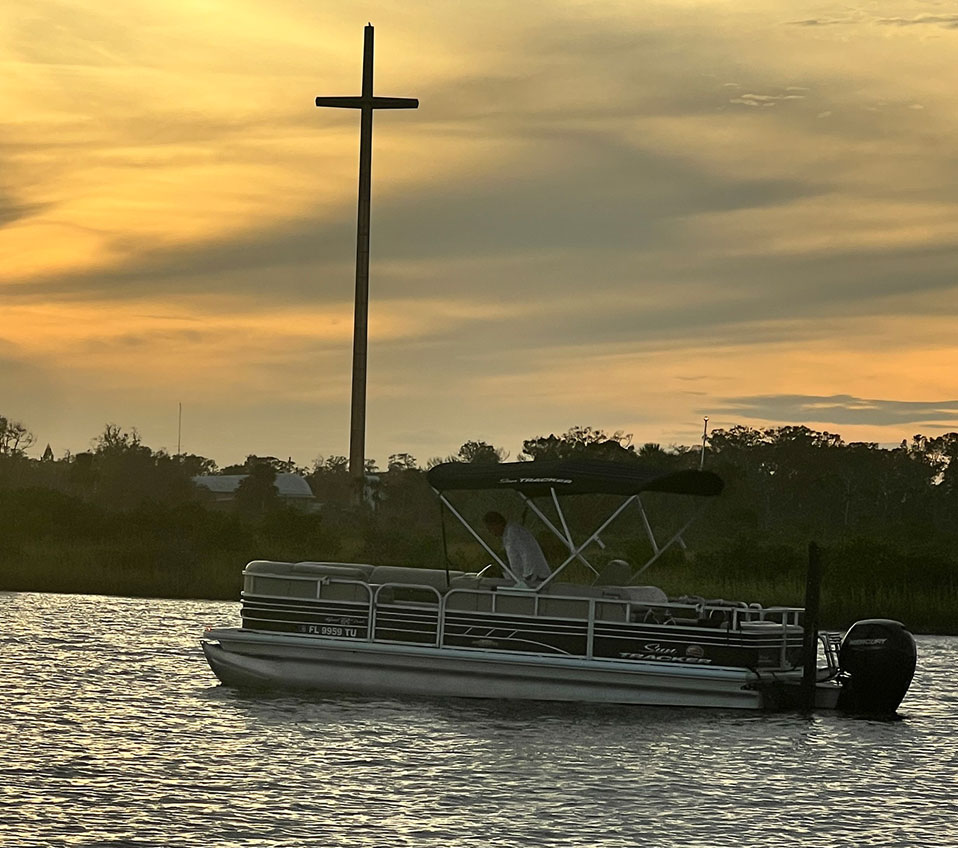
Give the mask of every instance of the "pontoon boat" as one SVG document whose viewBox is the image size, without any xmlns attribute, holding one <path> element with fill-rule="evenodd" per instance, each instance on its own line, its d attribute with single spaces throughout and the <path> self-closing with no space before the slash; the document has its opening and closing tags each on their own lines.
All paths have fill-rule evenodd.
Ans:
<svg viewBox="0 0 958 848">
<path fill-rule="evenodd" d="M 722 479 L 708 471 L 655 472 L 631 464 L 590 461 L 541 461 L 482 465 L 443 463 L 426 473 L 442 504 L 486 551 L 503 576 L 454 570 L 335 562 L 250 562 L 244 570 L 240 627 L 209 630 L 201 644 L 215 675 L 226 685 L 409 696 L 489 698 L 758 709 L 796 705 L 803 690 L 816 707 L 894 713 L 908 689 L 915 667 L 915 639 L 897 622 L 879 618 L 858 622 L 846 634 L 824 633 L 806 640 L 803 609 L 687 596 L 670 598 L 658 587 L 635 583 L 648 567 L 682 539 L 695 514 L 662 544 L 655 536 L 641 495 L 648 492 L 665 493 L 705 503 L 722 492 Z M 468 521 L 450 497 L 465 490 L 511 491 L 560 543 L 567 554 L 548 579 L 533 588 L 521 584 L 504 558 Z M 596 569 L 588 558 L 613 523 L 631 511 L 646 532 L 652 555 L 637 571 L 618 559 Z M 606 495 L 616 502 L 594 531 L 574 538 L 563 502 L 578 495 Z M 563 581 L 574 562 L 589 578 L 586 583 Z"/>
</svg>

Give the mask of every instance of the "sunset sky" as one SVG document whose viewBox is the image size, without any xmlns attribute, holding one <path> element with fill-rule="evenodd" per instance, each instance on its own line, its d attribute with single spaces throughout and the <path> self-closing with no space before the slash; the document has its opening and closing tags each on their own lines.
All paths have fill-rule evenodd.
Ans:
<svg viewBox="0 0 958 848">
<path fill-rule="evenodd" d="M 376 94 L 420 98 L 419 110 L 376 113 L 374 142 L 367 454 L 384 465 L 389 454 L 407 451 L 422 461 L 454 453 L 466 439 L 486 440 L 516 456 L 524 439 L 581 425 L 633 433 L 637 443 L 696 444 L 706 414 L 712 426 L 801 424 L 883 444 L 958 429 L 958 107 L 955 93 L 958 11 L 946 3 L 660 2 L 325 2 L 321 0 L 125 0 L 5 0 L 0 10 L 0 415 L 21 422 L 58 455 L 85 450 L 107 422 L 136 429 L 152 448 L 177 449 L 178 403 L 183 407 L 182 448 L 228 465 L 254 452 L 298 461 L 348 452 L 359 113 L 314 107 L 316 95 L 359 95 L 364 24 L 376 25 Z"/>
</svg>

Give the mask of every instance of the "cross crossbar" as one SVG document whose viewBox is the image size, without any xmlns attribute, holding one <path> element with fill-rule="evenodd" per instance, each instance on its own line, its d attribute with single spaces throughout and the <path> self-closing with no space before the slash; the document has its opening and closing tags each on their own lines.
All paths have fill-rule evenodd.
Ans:
<svg viewBox="0 0 958 848">
<path fill-rule="evenodd" d="M 418 108 L 419 103 L 418 99 L 413 98 L 349 96 L 341 97 L 316 97 L 315 102 L 317 107 L 349 108 L 364 109 L 362 108 L 385 109 Z"/>
</svg>

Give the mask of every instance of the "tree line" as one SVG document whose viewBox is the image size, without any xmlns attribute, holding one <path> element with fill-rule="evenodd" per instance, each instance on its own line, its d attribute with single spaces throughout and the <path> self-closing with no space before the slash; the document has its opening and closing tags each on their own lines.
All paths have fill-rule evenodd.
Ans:
<svg viewBox="0 0 958 848">
<path fill-rule="evenodd" d="M 83 575 L 100 574 L 107 589 L 113 580 L 122 592 L 145 574 L 153 574 L 153 585 L 177 583 L 171 594 L 234 597 L 238 572 L 245 559 L 333 559 L 443 566 L 446 560 L 439 537 L 441 515 L 424 473 L 439 460 L 495 464 L 509 459 L 504 450 L 481 440 L 465 441 L 455 455 L 421 463 L 409 453 L 392 454 L 383 469 L 367 463 L 378 482 L 375 510 L 354 507 L 356 493 L 345 456 L 320 457 L 308 468 L 274 457 L 248 456 L 244 463 L 220 468 L 209 458 L 150 449 L 135 431 L 107 425 L 88 451 L 56 458 L 48 448 L 38 460 L 27 455 L 35 441 L 26 426 L 0 416 L 0 503 L 6 531 L 0 535 L 0 588 L 59 588 L 70 591 L 97 591 Z M 847 598 L 858 597 L 863 605 L 883 594 L 905 609 L 935 606 L 936 629 L 958 629 L 958 615 L 949 612 L 958 593 L 958 432 L 932 437 L 917 435 L 890 449 L 871 442 L 846 442 L 838 435 L 801 426 L 763 428 L 736 426 L 711 432 L 706 447 L 635 443 L 629 434 L 585 427 L 525 440 L 516 459 L 529 462 L 576 457 L 606 459 L 664 471 L 704 467 L 721 475 L 727 489 L 686 536 L 690 554 L 675 554 L 665 565 L 663 583 L 694 578 L 725 594 L 750 581 L 782 594 L 782 602 L 797 602 L 807 542 L 824 544 L 831 560 L 829 582 Z M 288 471 L 304 475 L 321 507 L 318 511 L 298 511 L 278 497 L 274 475 Z M 215 505 L 209 492 L 193 484 L 195 475 L 247 474 L 229 506 Z M 650 548 L 642 533 L 612 532 L 600 558 L 644 559 Z M 472 568 L 481 554 L 467 536 L 446 525 L 448 549 L 454 567 Z M 570 519 L 586 528 L 603 506 L 599 496 L 574 507 Z M 499 507 L 488 493 L 465 493 L 464 513 Z M 678 520 L 652 495 L 647 508 L 670 529 Z"/>
</svg>

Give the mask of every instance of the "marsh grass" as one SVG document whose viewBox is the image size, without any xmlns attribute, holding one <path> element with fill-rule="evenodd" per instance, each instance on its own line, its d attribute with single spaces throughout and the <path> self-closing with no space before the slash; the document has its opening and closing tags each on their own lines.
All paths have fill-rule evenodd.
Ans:
<svg viewBox="0 0 958 848">
<path fill-rule="evenodd" d="M 958 587 L 952 584 L 935 590 L 925 589 L 910 590 L 899 586 L 874 585 L 869 587 L 854 587 L 841 592 L 831 591 L 823 592 L 822 616 L 824 627 L 843 628 L 858 620 L 877 617 L 898 620 L 914 633 L 949 635 L 958 635 Z"/>
<path fill-rule="evenodd" d="M 231 555 L 223 554 L 205 559 L 201 566 L 190 562 L 173 567 L 164 557 L 144 556 L 141 549 L 109 543 L 81 545 L 47 545 L 25 545 L 16 561 L 3 563 L 1 588 L 10 591 L 28 591 L 139 597 L 196 598 L 223 600 L 237 600 L 242 584 L 240 569 Z"/>
<path fill-rule="evenodd" d="M 435 533 L 371 522 L 306 519 L 296 515 L 277 515 L 245 525 L 219 516 L 188 514 L 165 520 L 133 520 L 114 533 L 104 531 L 85 537 L 59 533 L 32 538 L 10 534 L 0 541 L 0 590 L 237 600 L 241 587 L 241 569 L 250 559 L 298 560 L 334 560 L 442 568 L 447 564 Z M 872 542 L 855 541 L 825 549 L 821 626 L 840 630 L 863 618 L 881 617 L 900 620 L 915 633 L 958 634 L 958 581 L 951 558 L 935 551 L 905 550 Z M 633 582 L 661 586 L 670 596 L 697 595 L 706 598 L 790 606 L 804 605 L 807 550 L 801 546 L 738 540 L 693 554 L 669 553 Z M 477 572 L 491 559 L 474 541 L 456 540 L 449 547 L 449 568 Z M 620 539 L 592 560 L 597 566 L 617 556 L 641 563 L 648 553 L 639 540 Z M 595 576 L 583 564 L 572 563 L 562 579 L 589 584 Z M 547 551 L 553 565 L 565 559 L 562 551 Z"/>
</svg>

